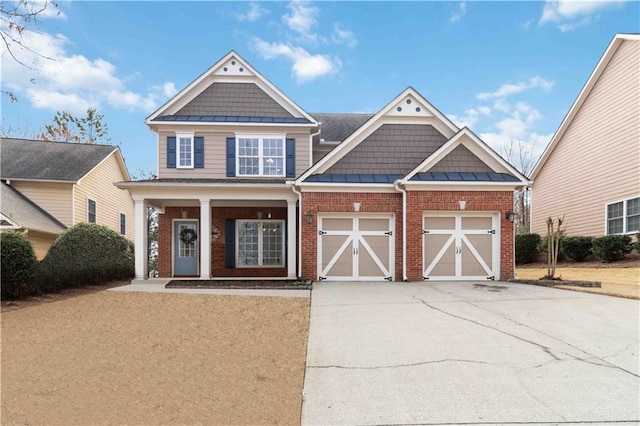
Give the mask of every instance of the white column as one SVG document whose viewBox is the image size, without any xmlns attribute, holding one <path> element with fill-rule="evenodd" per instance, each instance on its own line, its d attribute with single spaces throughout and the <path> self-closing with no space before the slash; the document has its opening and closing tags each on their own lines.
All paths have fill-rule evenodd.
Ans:
<svg viewBox="0 0 640 426">
<path fill-rule="evenodd" d="M 199 231 L 200 239 L 200 277 L 203 279 L 210 279 L 211 275 L 211 216 L 210 199 L 200 199 L 200 233 Z"/>
<path fill-rule="evenodd" d="M 147 205 L 144 199 L 134 199 L 134 208 L 135 240 L 135 279 L 148 279 L 148 263 L 147 240 L 148 236 Z"/>
<path fill-rule="evenodd" d="M 288 249 L 287 254 L 288 276 L 289 279 L 296 279 L 296 254 L 297 250 L 296 243 L 296 200 L 287 200 L 287 243 Z"/>
</svg>

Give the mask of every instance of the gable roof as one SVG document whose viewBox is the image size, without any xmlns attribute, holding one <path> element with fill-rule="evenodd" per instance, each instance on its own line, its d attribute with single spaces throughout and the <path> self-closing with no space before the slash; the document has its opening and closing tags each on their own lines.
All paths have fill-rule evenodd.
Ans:
<svg viewBox="0 0 640 426">
<path fill-rule="evenodd" d="M 301 175 L 295 182 L 300 183 L 313 174 L 320 174 L 325 172 L 347 154 L 368 136 L 384 124 L 429 124 L 435 127 L 448 138 L 455 134 L 460 129 L 412 87 L 408 87 L 397 96 L 372 117 L 365 122 L 339 145 Z"/>
<path fill-rule="evenodd" d="M 49 181 L 76 182 L 86 175 L 109 156 L 116 152 L 119 154 L 119 148 L 110 145 L 87 144 L 7 138 L 1 138 L 0 143 L 0 178 L 5 179 L 45 180 Z M 128 180 L 129 176 L 121 156 L 118 155 L 123 174 Z"/>
<path fill-rule="evenodd" d="M 330 143 L 338 143 L 343 141 L 366 122 L 374 116 L 374 114 L 344 113 L 313 113 L 311 114 L 319 123 L 321 142 Z"/>
<path fill-rule="evenodd" d="M 47 212 L 14 188 L 2 181 L 0 189 L 1 195 L 1 211 L 2 215 L 10 219 L 10 221 L 21 228 L 30 229 L 53 234 L 59 234 L 67 228 L 64 225 Z"/>
<path fill-rule="evenodd" d="M 304 123 L 294 123 L 306 125 L 317 126 L 316 120 L 307 113 L 264 77 L 243 58 L 232 50 L 164 104 L 145 119 L 145 123 L 150 124 L 166 121 L 158 117 L 177 115 L 181 118 L 185 114 L 177 114 L 185 105 L 210 88 L 214 82 L 234 83 L 253 83 L 278 103 L 281 107 L 295 118 L 304 119 Z M 214 122 L 225 123 L 225 119 Z M 246 123 L 252 124 L 251 120 Z M 197 120 L 203 122 L 208 120 Z"/>
<path fill-rule="evenodd" d="M 572 121 L 588 97 L 591 91 L 606 68 L 620 45 L 625 41 L 640 41 L 640 34 L 616 34 L 604 53 L 600 60 L 568 112 L 554 135 L 534 167 L 530 177 L 533 180 L 537 176 L 558 143 L 562 138 Z"/>
</svg>

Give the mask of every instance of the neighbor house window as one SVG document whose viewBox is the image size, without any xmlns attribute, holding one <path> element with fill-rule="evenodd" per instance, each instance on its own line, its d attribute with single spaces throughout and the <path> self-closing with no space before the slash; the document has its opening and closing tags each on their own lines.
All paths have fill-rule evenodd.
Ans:
<svg viewBox="0 0 640 426">
<path fill-rule="evenodd" d="M 284 221 L 280 220 L 268 220 L 264 221 L 256 220 L 238 220 L 236 223 L 236 250 L 237 267 L 264 266 L 284 266 Z"/>
<path fill-rule="evenodd" d="M 97 217 L 97 202 L 91 199 L 88 199 L 87 210 L 87 221 L 90 223 L 96 223 Z"/>
<path fill-rule="evenodd" d="M 629 199 L 606 205 L 607 224 L 607 235 L 616 234 L 633 233 L 640 232 L 640 197 Z"/>
<path fill-rule="evenodd" d="M 120 213 L 120 232 L 122 235 L 126 235 L 126 215 L 122 213 Z"/>
<path fill-rule="evenodd" d="M 176 133 L 177 145 L 178 157 L 177 168 L 193 168 L 194 154 L 194 133 Z"/>
<path fill-rule="evenodd" d="M 236 137 L 237 149 L 237 166 L 238 176 L 285 176 L 285 139 L 284 135 L 259 136 L 253 135 L 239 135 Z"/>
</svg>

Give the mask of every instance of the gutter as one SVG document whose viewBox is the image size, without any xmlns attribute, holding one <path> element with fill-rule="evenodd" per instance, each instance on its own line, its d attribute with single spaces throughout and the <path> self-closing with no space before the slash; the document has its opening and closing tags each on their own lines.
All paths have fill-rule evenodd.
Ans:
<svg viewBox="0 0 640 426">
<path fill-rule="evenodd" d="M 400 187 L 402 183 L 401 179 L 394 182 L 394 187 L 397 191 L 402 193 L 402 265 L 403 281 L 408 283 L 407 270 L 407 257 L 406 253 L 407 243 L 406 210 L 407 205 L 406 200 L 406 190 Z"/>
<path fill-rule="evenodd" d="M 287 181 L 286 184 L 290 185 L 293 192 L 298 195 L 298 275 L 298 279 L 302 278 L 302 226 L 303 222 L 302 211 L 302 193 L 296 189 L 295 185 L 295 181 Z"/>
<path fill-rule="evenodd" d="M 309 143 L 309 164 L 313 164 L 313 137 L 316 136 L 320 135 L 321 131 L 320 127 L 321 123 L 322 122 L 318 122 L 318 130 L 316 133 L 312 133 L 310 134 Z"/>
</svg>

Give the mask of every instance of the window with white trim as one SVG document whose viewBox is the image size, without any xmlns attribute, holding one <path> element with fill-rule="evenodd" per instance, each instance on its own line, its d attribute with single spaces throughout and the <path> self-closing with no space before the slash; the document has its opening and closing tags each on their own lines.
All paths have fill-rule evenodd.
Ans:
<svg viewBox="0 0 640 426">
<path fill-rule="evenodd" d="M 286 173 L 285 166 L 285 135 L 237 135 L 236 140 L 237 154 L 236 159 L 237 163 L 236 168 L 238 176 L 279 176 L 284 177 Z"/>
<path fill-rule="evenodd" d="M 236 220 L 236 267 L 271 267 L 284 266 L 284 220 Z"/>
<path fill-rule="evenodd" d="M 97 219 L 97 204 L 95 200 L 89 199 L 87 201 L 87 222 L 92 223 L 96 223 Z"/>
<path fill-rule="evenodd" d="M 606 235 L 632 233 L 640 232 L 640 197 L 624 200 L 615 203 L 607 204 L 606 209 Z"/>
<path fill-rule="evenodd" d="M 194 133 L 176 133 L 176 144 L 178 160 L 177 163 L 177 168 L 193 168 L 194 162 Z"/>
<path fill-rule="evenodd" d="M 126 235 L 126 216 L 124 213 L 120 213 L 119 216 L 119 224 L 120 232 L 122 235 Z"/>
</svg>

